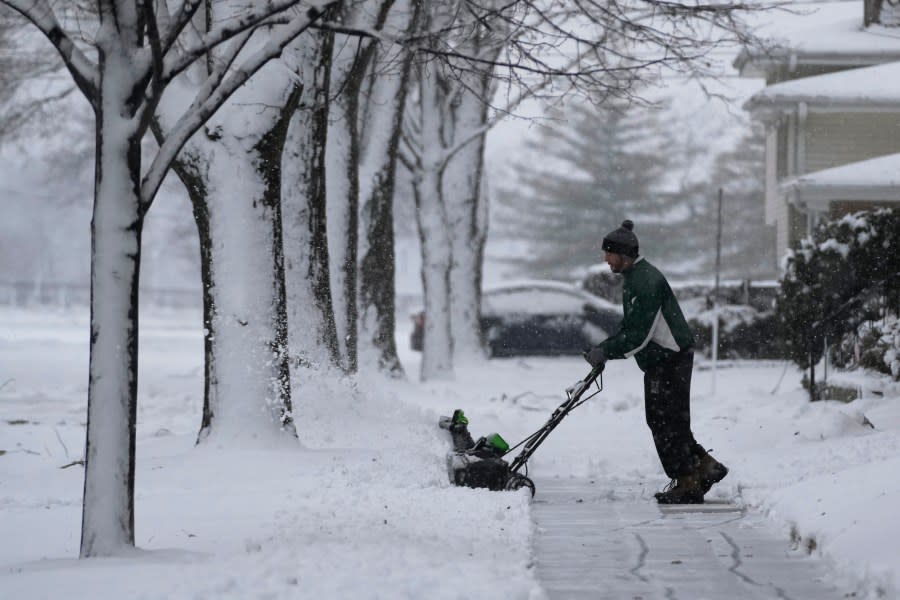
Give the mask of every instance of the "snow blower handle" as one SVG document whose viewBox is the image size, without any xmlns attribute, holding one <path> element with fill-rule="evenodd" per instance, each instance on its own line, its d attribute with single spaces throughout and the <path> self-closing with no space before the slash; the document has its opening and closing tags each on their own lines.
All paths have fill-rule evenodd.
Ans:
<svg viewBox="0 0 900 600">
<path fill-rule="evenodd" d="M 583 393 L 589 384 L 584 380 L 580 380 L 565 389 L 566 393 L 571 397 L 575 397 Z"/>
<path fill-rule="evenodd" d="M 568 387 L 565 391 L 572 398 L 577 398 L 599 377 L 603 370 L 603 365 L 599 365 L 593 368 L 589 374 L 584 379 L 580 380 Z"/>
</svg>

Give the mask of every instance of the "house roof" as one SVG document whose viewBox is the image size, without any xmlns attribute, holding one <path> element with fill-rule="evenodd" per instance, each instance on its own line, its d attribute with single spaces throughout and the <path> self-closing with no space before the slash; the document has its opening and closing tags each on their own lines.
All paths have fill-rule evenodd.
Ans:
<svg viewBox="0 0 900 600">
<path fill-rule="evenodd" d="M 895 110 L 900 112 L 900 61 L 886 64 L 843 71 L 798 79 L 770 85 L 754 95 L 745 103 L 744 108 L 753 111 L 791 108 L 802 102 L 811 110 L 821 109 L 840 110 L 849 108 L 875 110 Z"/>
<path fill-rule="evenodd" d="M 900 154 L 892 154 L 819 171 L 795 177 L 781 184 L 781 189 L 799 200 L 808 204 L 824 207 L 831 201 L 894 201 L 900 203 Z"/>
<path fill-rule="evenodd" d="M 775 46 L 771 48 L 744 48 L 732 63 L 744 77 L 765 77 L 768 70 L 777 65 L 819 65 L 856 67 L 900 60 L 900 28 L 875 24 L 863 28 L 863 1 L 821 3 L 817 6 L 808 4 L 797 6 L 795 14 L 782 11 L 767 11 L 764 15 L 768 22 L 760 23 L 756 28 L 755 33 Z"/>
</svg>

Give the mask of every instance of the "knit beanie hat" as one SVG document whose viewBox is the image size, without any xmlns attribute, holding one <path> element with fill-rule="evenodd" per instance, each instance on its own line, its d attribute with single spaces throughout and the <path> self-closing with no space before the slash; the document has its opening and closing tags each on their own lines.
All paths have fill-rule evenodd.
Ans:
<svg viewBox="0 0 900 600">
<path fill-rule="evenodd" d="M 606 252 L 624 255 L 634 258 L 638 257 L 639 249 L 638 237 L 633 233 L 634 223 L 630 220 L 625 220 L 619 228 L 611 232 L 603 239 L 602 248 Z"/>
</svg>

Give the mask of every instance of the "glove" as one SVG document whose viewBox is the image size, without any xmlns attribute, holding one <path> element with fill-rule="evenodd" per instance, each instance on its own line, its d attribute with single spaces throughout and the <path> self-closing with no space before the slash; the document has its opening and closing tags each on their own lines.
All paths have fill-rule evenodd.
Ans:
<svg viewBox="0 0 900 600">
<path fill-rule="evenodd" d="M 606 354 L 602 348 L 598 346 L 591 349 L 586 349 L 583 355 L 585 359 L 592 367 L 601 371 L 605 368 L 605 364 L 607 360 Z"/>
</svg>

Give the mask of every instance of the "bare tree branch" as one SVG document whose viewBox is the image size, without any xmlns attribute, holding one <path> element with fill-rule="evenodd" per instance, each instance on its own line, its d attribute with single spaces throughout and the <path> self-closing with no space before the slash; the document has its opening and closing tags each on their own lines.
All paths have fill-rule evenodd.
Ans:
<svg viewBox="0 0 900 600">
<path fill-rule="evenodd" d="M 46 0 L 0 0 L 5 4 L 20 14 L 38 28 L 47 38 L 57 50 L 78 87 L 96 110 L 98 96 L 99 76 L 96 64 L 85 55 L 65 32 L 57 19 L 53 9 Z"/>
<path fill-rule="evenodd" d="M 141 192 L 142 211 L 146 212 L 152 203 L 170 164 L 187 141 L 246 81 L 269 61 L 279 56 L 286 46 L 311 26 L 327 8 L 336 5 L 339 0 L 334 0 L 323 5 L 318 9 L 309 11 L 305 14 L 297 17 L 287 25 L 273 32 L 264 46 L 244 60 L 241 65 L 228 74 L 226 78 L 221 78 L 230 65 L 222 65 L 209 77 L 192 104 L 170 131 L 165 132 L 166 137 L 142 181 Z M 231 53 L 232 59 L 237 56 L 239 49 Z M 246 39 L 234 40 L 242 46 Z"/>
<path fill-rule="evenodd" d="M 499 6 L 490 0 L 462 0 L 457 4 L 467 11 L 465 18 L 460 18 L 458 9 L 444 18 L 436 31 L 399 34 L 334 22 L 320 22 L 316 27 L 344 34 L 375 39 L 382 43 L 400 45 L 408 50 L 441 61 L 445 67 L 458 72 L 490 72 L 492 77 L 527 87 L 528 78 L 566 80 L 570 89 L 602 91 L 602 95 L 627 96 L 637 81 L 655 68 L 666 67 L 696 74 L 708 74 L 708 68 L 700 61 L 714 48 L 723 43 L 745 41 L 749 35 L 737 15 L 772 8 L 780 4 L 759 5 L 744 3 L 686 3 L 664 0 L 571 0 L 567 2 L 540 2 L 533 0 L 511 0 Z M 483 56 L 464 48 L 464 41 L 475 35 L 478 26 L 494 36 L 493 42 L 503 47 L 503 56 Z M 572 55 L 582 57 L 573 64 L 569 62 Z"/>
<path fill-rule="evenodd" d="M 150 94 L 142 106 L 139 116 L 141 120 L 141 128 L 146 130 L 165 89 L 165 85 L 162 77 L 164 57 L 164 52 L 156 15 L 149 1 L 145 1 L 142 6 L 146 23 L 147 37 L 151 52 L 151 73 L 152 73 Z"/>
<path fill-rule="evenodd" d="M 273 16 L 297 5 L 299 0 L 267 0 L 258 7 L 254 6 L 254 10 L 219 24 L 201 36 L 198 41 L 173 55 L 167 55 L 162 79 L 167 82 L 182 72 L 202 56 L 214 48 L 247 30 L 258 26 L 262 24 Z M 327 2 L 320 0 L 309 7 L 305 16 L 311 21 L 317 20 L 328 7 L 334 5 L 335 1 Z M 291 18 L 289 22 L 295 22 L 297 18 Z"/>
<path fill-rule="evenodd" d="M 194 16 L 201 5 L 203 0 L 184 0 L 175 15 L 168 19 L 167 27 L 164 27 L 161 36 L 162 53 L 167 53 L 171 48 L 181 33 Z M 163 1 L 161 10 L 165 8 Z"/>
</svg>

